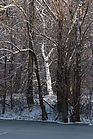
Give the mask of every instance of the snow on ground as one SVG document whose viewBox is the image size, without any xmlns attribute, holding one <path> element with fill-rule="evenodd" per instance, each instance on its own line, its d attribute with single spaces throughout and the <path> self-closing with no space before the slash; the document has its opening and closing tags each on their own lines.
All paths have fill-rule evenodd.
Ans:
<svg viewBox="0 0 93 139">
<path fill-rule="evenodd" d="M 41 109 L 40 107 L 38 98 L 35 98 L 35 104 L 32 108 L 31 111 L 28 110 L 25 96 L 22 94 L 15 94 L 13 95 L 14 101 L 13 99 L 14 105 L 13 110 L 11 110 L 9 104 L 10 104 L 9 100 L 10 100 L 8 95 L 6 103 L 9 105 L 6 105 L 6 110 L 5 114 L 2 114 L 2 106 L 0 103 L 0 119 L 5 119 L 20 120 L 31 120 L 38 121 L 42 120 L 42 114 Z M 45 101 L 44 102 L 48 116 L 48 120 L 46 121 L 51 122 L 55 122 L 55 120 L 57 116 L 56 107 L 56 99 L 57 101 L 56 95 L 48 95 L 44 96 L 44 98 Z M 92 120 L 90 116 L 90 118 L 84 118 L 84 116 L 82 117 L 81 118 L 82 123 L 87 123 L 91 125 L 93 125 L 93 117 Z M 58 118 L 56 122 L 60 123 Z M 54 108 L 55 110 L 52 109 Z M 71 124 L 70 121 L 69 123 Z"/>
<path fill-rule="evenodd" d="M 44 97 L 44 101 L 45 99 L 49 104 L 54 105 L 56 104 L 57 100 L 57 96 L 55 95 L 45 95 Z"/>
<path fill-rule="evenodd" d="M 35 106 L 31 112 L 29 112 L 29 110 L 27 108 L 22 111 L 23 112 L 17 113 L 13 110 L 8 110 L 10 111 L 6 110 L 5 114 L 1 114 L 0 117 L 0 119 L 9 119 L 22 120 L 36 120 L 41 119 L 41 112 L 40 108 L 35 108 Z"/>
<path fill-rule="evenodd" d="M 56 109 L 55 107 L 56 107 L 56 100 L 57 100 L 57 98 L 56 95 L 47 95 L 44 98 L 45 101 L 47 101 L 45 102 L 46 110 L 48 114 L 48 121 L 54 121 L 56 117 L 56 115 L 57 114 L 55 110 L 53 110 L 53 108 Z M 46 102 L 48 102 L 48 104 Z M 49 105 L 51 105 L 50 107 Z M 48 104 L 49 104 L 49 105 Z"/>
<path fill-rule="evenodd" d="M 0 111 L 0 119 L 10 119 L 14 120 L 12 119 L 21 120 L 41 120 L 42 118 L 42 114 L 38 99 L 36 97 L 35 100 L 35 104 L 32 108 L 31 111 L 28 110 L 25 96 L 22 94 L 14 94 L 13 96 L 14 100 L 12 101 L 14 101 L 14 105 L 13 110 L 10 110 L 10 108 L 9 104 L 10 104 L 9 100 L 9 96 L 7 97 L 7 101 L 5 102 L 9 105 L 6 105 L 6 110 L 5 114 L 1 114 L 2 112 L 3 111 Z M 56 102 L 56 96 L 54 95 L 46 95 L 44 98 L 44 100 L 48 102 L 48 103 L 47 105 L 47 103 L 45 103 L 46 110 L 48 114 L 48 121 L 52 121 L 54 120 L 56 115 L 53 109 L 48 105 L 49 104 L 50 104 L 53 108 Z M 2 106 L 0 103 L 0 110 L 1 110 L 2 110 Z M 23 98 L 25 99 L 22 99 Z"/>
</svg>

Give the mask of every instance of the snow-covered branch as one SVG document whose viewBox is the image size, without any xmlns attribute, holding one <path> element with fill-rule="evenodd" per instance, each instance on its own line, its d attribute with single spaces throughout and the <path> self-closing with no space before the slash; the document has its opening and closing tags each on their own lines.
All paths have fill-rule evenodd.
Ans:
<svg viewBox="0 0 93 139">
<path fill-rule="evenodd" d="M 52 51 L 53 53 L 54 48 L 52 48 L 48 54 L 46 58 L 48 60 L 50 58 Z"/>
<path fill-rule="evenodd" d="M 9 44 L 16 48 L 16 49 L 20 51 L 20 49 L 13 43 L 9 41 L 0 41 L 0 43 L 4 43 Z"/>
<path fill-rule="evenodd" d="M 43 2 L 46 6 L 48 10 L 54 19 L 57 20 L 57 16 L 56 15 L 53 11 L 49 6 L 46 1 L 47 0 L 42 0 Z"/>
</svg>

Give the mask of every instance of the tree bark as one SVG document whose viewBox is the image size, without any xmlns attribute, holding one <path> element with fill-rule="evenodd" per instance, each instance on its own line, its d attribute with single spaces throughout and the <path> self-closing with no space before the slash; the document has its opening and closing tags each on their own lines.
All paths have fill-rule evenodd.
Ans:
<svg viewBox="0 0 93 139">
<path fill-rule="evenodd" d="M 5 110 L 6 98 L 7 89 L 6 76 L 7 72 L 6 69 L 7 71 L 6 67 L 7 69 L 6 63 L 7 65 L 7 57 L 5 53 L 5 58 L 4 71 L 4 92 L 3 97 L 2 110 L 2 114 L 5 114 Z"/>
<path fill-rule="evenodd" d="M 67 70 L 67 66 L 66 68 L 67 65 L 65 65 L 64 56 L 65 58 L 64 44 L 62 47 L 62 27 L 63 21 L 61 20 L 59 20 L 58 27 L 58 35 L 57 40 L 58 44 L 57 48 L 58 54 L 58 62 L 57 77 L 57 103 L 58 111 L 61 116 L 62 121 L 64 122 L 68 122 L 68 95 L 66 91 L 67 91 L 67 74 L 66 76 L 67 72 L 66 74 Z"/>
<path fill-rule="evenodd" d="M 38 83 L 39 93 L 39 99 L 40 105 L 42 112 L 42 120 L 47 120 L 48 118 L 45 108 L 44 101 L 43 103 L 42 91 L 41 86 L 39 73 L 38 68 L 37 58 L 35 56 L 35 61 L 36 71 L 36 75 Z"/>
<path fill-rule="evenodd" d="M 80 98 L 81 92 L 80 94 L 81 88 L 81 49 L 82 51 L 81 47 L 82 49 L 81 42 L 81 27 L 80 23 L 81 23 L 80 15 L 81 5 L 81 0 L 79 3 L 78 10 L 77 19 L 75 27 L 76 37 L 76 44 L 75 59 L 75 72 L 74 70 L 75 74 L 74 73 L 75 77 L 75 88 L 73 94 L 74 105 L 73 108 L 73 122 L 80 122 Z"/>
<path fill-rule="evenodd" d="M 47 88 L 47 92 L 49 95 L 53 95 L 52 83 L 50 70 L 49 63 L 49 59 L 51 55 L 53 49 L 50 50 L 49 55 L 48 53 L 46 57 L 45 52 L 45 40 L 43 37 L 43 40 L 41 48 L 42 55 L 44 62 L 45 71 L 46 75 L 46 80 Z M 43 11 L 43 9 L 41 14 L 40 12 L 41 19 L 42 17 L 43 27 L 43 34 L 46 35 L 45 31 L 46 29 L 46 23 L 43 13 L 44 15 Z M 42 0 L 42 2 L 43 2 L 43 1 Z"/>
<path fill-rule="evenodd" d="M 30 110 L 32 108 L 30 107 L 34 104 L 33 93 L 33 58 L 30 53 L 29 51 L 28 65 L 28 74 L 27 89 L 27 95 L 26 93 L 27 99 L 27 103 Z M 29 1 L 29 14 L 28 12 L 29 16 L 28 14 L 29 20 L 27 23 L 27 28 L 29 43 L 29 49 L 32 49 L 33 51 L 33 38 L 34 40 L 33 35 L 33 30 L 32 32 L 34 21 L 34 0 L 30 0 L 32 1 Z"/>
</svg>

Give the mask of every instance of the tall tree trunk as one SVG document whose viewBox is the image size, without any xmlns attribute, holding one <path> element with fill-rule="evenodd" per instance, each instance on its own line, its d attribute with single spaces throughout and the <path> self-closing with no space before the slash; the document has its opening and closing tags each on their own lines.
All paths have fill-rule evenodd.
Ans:
<svg viewBox="0 0 93 139">
<path fill-rule="evenodd" d="M 80 11 L 82 6 L 81 5 L 81 0 L 80 0 L 79 4 L 78 9 L 77 19 L 75 28 L 76 32 L 76 53 L 75 58 L 76 62 L 75 69 L 75 88 L 73 93 L 74 93 L 73 97 L 74 96 L 73 100 L 74 98 L 74 104 L 73 108 L 74 106 L 73 113 L 73 121 L 76 122 L 80 122 L 80 98 L 81 92 L 80 94 L 81 84 L 81 49 L 82 51 L 81 46 L 82 48 L 81 43 L 81 27 L 80 23 L 81 23 L 80 15 Z"/>
<path fill-rule="evenodd" d="M 5 110 L 6 100 L 7 86 L 6 79 L 7 70 L 6 72 L 7 68 L 7 65 L 6 67 L 7 61 L 7 57 L 5 52 L 5 58 L 4 71 L 4 90 L 3 94 L 4 92 L 3 96 L 3 100 L 2 107 L 3 105 L 2 110 L 2 114 L 5 114 Z"/>
<path fill-rule="evenodd" d="M 10 105 L 12 111 L 13 108 L 13 89 L 14 91 L 13 86 L 13 76 L 11 76 L 10 81 L 10 87 L 11 85 L 10 90 Z M 9 73 L 10 75 L 13 71 L 14 69 L 13 59 L 14 61 L 13 54 L 11 57 L 11 64 L 9 69 Z"/>
<path fill-rule="evenodd" d="M 12 111 L 13 108 L 13 94 L 14 90 L 13 83 L 13 76 L 11 76 L 10 81 L 10 87 L 11 85 L 10 90 L 10 105 Z M 9 8 L 7 11 L 7 15 L 9 22 L 8 23 L 11 29 L 13 27 L 14 23 L 14 19 L 12 13 L 12 12 Z M 11 54 L 10 61 L 11 63 L 9 69 L 9 73 L 10 75 L 14 73 L 12 73 L 14 69 L 14 62 L 13 64 L 14 60 L 14 56 L 15 55 Z M 10 33 L 10 37 L 11 49 L 13 52 L 13 48 L 14 49 L 12 44 L 15 44 L 14 36 L 13 35 L 12 30 Z M 11 15 L 11 16 L 10 17 L 10 15 Z"/>
<path fill-rule="evenodd" d="M 49 95 L 53 95 L 52 83 L 50 70 L 49 65 L 49 59 L 51 55 L 53 49 L 50 50 L 49 55 L 48 53 L 46 57 L 45 52 L 45 40 L 43 37 L 43 40 L 41 48 L 42 56 L 44 60 L 44 64 L 46 76 L 47 92 Z M 40 12 L 41 19 L 42 17 L 43 27 L 43 34 L 46 35 L 45 31 L 46 27 L 45 18 L 44 20 L 43 9 L 41 14 Z"/>
<path fill-rule="evenodd" d="M 3 96 L 2 109 L 2 114 L 5 114 L 5 111 L 6 101 L 7 87 L 6 74 L 7 76 L 7 57 L 5 52 L 4 57 L 5 55 L 4 64 L 4 89 Z M 3 4 L 4 6 L 7 4 L 7 0 L 5 0 L 2 2 L 2 6 Z"/>
<path fill-rule="evenodd" d="M 63 21 L 61 20 L 59 20 L 58 27 L 58 35 L 57 40 L 58 44 L 57 48 L 58 52 L 58 62 L 57 77 L 57 104 L 59 113 L 61 116 L 62 121 L 64 122 L 68 122 L 68 103 L 67 105 L 68 96 L 66 90 L 67 84 L 66 86 L 67 80 L 66 72 L 67 68 L 65 65 L 64 56 L 65 58 L 64 54 L 65 54 L 64 50 L 64 46 L 62 46 L 62 33 Z"/>
<path fill-rule="evenodd" d="M 49 95 L 53 95 L 52 82 L 50 72 L 49 65 L 48 61 L 44 61 L 46 74 L 46 79 L 47 87 L 47 91 Z"/>
<path fill-rule="evenodd" d="M 29 51 L 28 65 L 28 75 L 27 90 L 27 103 L 29 108 L 29 110 L 34 103 L 33 94 L 33 58 L 30 53 Z M 29 20 L 27 23 L 28 38 L 29 40 L 29 49 L 32 49 L 33 51 L 33 31 L 32 33 L 33 26 L 34 22 L 33 24 L 34 20 L 34 0 L 30 0 L 32 1 L 29 1 L 29 14 L 28 12 L 29 16 L 28 14 Z"/>
</svg>

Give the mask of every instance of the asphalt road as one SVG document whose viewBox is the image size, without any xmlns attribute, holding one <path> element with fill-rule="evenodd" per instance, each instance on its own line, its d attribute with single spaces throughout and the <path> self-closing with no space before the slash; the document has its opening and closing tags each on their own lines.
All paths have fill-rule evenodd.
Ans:
<svg viewBox="0 0 93 139">
<path fill-rule="evenodd" d="M 13 121 L 9 120 L 8 121 L 4 120 L 0 120 L 0 139 L 93 139 L 93 126 L 85 125 L 62 125 L 54 123 L 45 123 L 39 122 L 23 121 L 15 121 L 17 120 Z"/>
</svg>

